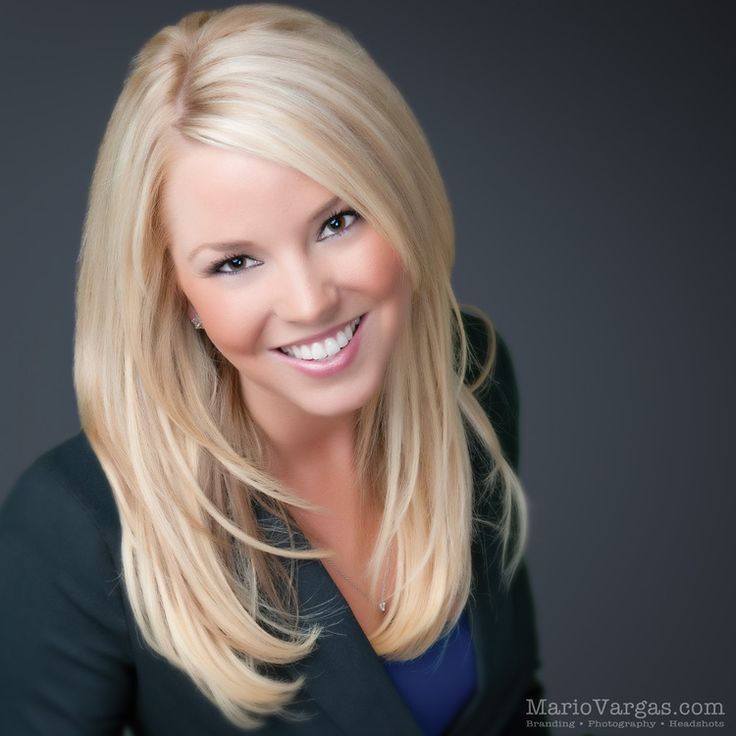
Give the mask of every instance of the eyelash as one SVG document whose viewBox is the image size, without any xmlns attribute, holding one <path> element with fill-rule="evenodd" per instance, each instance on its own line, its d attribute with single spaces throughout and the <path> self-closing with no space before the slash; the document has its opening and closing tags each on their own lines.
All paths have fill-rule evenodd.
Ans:
<svg viewBox="0 0 736 736">
<path fill-rule="evenodd" d="M 215 262 L 208 268 L 208 273 L 216 275 L 234 275 L 255 268 L 255 266 L 246 266 L 229 271 L 221 271 L 222 268 L 234 260 L 241 260 L 245 263 L 249 260 L 261 263 L 256 259 L 241 253 L 233 253 L 222 259 Z M 326 218 L 320 229 L 320 233 L 328 227 L 328 223 L 335 218 L 342 217 L 351 216 L 355 218 L 352 222 L 341 230 L 323 238 L 318 238 L 318 242 L 334 238 L 339 238 L 355 225 L 362 217 L 359 213 L 352 209 L 337 210 Z"/>
<path fill-rule="evenodd" d="M 347 209 L 345 210 L 337 210 L 326 218 L 320 230 L 321 233 L 331 220 L 340 217 L 351 216 L 355 218 L 353 222 L 342 230 L 329 236 L 331 238 L 340 237 L 352 227 L 357 222 L 361 219 L 361 215 L 352 209 Z M 320 240 L 324 240 L 328 238 L 323 238 Z"/>
</svg>

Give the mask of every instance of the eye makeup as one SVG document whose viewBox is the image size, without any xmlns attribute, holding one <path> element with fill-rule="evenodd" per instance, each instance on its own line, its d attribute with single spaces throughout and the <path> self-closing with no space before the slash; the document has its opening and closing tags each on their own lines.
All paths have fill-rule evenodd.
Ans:
<svg viewBox="0 0 736 736">
<path fill-rule="evenodd" d="M 317 240 L 319 242 L 343 236 L 358 222 L 362 220 L 362 216 L 356 211 L 352 209 L 336 210 L 336 211 L 326 218 L 319 230 Z M 262 262 L 243 253 L 230 253 L 223 258 L 217 259 L 207 269 L 207 273 L 211 275 L 232 275 L 246 271 L 259 266 Z M 329 228 L 335 230 L 337 226 L 329 224 L 334 221 L 344 221 L 352 217 L 349 223 L 340 230 L 321 236 L 324 231 Z"/>
</svg>

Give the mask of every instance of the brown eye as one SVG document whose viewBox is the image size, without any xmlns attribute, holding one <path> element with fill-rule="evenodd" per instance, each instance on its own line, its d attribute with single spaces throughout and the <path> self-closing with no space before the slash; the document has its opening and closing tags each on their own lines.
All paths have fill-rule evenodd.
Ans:
<svg viewBox="0 0 736 736">
<path fill-rule="evenodd" d="M 347 231 L 361 216 L 353 210 L 347 210 L 342 212 L 336 213 L 326 220 L 322 229 L 322 236 L 318 240 L 323 240 L 332 237 L 338 237 Z"/>
<path fill-rule="evenodd" d="M 210 272 L 214 274 L 234 274 L 251 269 L 261 264 L 259 261 L 246 255 L 234 255 L 224 260 L 216 262 L 210 267 Z"/>
</svg>

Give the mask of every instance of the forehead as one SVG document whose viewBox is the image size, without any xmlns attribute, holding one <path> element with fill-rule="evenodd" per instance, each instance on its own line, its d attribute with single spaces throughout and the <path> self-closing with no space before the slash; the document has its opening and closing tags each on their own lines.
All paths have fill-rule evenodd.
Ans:
<svg viewBox="0 0 736 736">
<path fill-rule="evenodd" d="M 303 227 L 305 218 L 321 203 L 332 195 L 328 190 L 299 171 L 250 154 L 188 141 L 179 141 L 175 147 L 165 175 L 162 202 L 164 223 L 173 248 L 186 250 L 205 240 L 246 239 L 256 241 L 273 235 L 276 226 L 282 234 L 288 228 Z"/>
</svg>

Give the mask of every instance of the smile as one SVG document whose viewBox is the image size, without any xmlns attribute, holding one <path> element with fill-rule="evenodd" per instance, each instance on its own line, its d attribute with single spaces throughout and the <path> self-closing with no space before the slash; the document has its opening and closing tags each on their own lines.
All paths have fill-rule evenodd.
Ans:
<svg viewBox="0 0 736 736">
<path fill-rule="evenodd" d="M 303 361 L 318 361 L 328 359 L 336 355 L 349 345 L 357 328 L 364 316 L 352 320 L 339 330 L 322 340 L 303 344 L 296 344 L 286 347 L 281 347 L 277 349 L 285 354 Z"/>
</svg>

